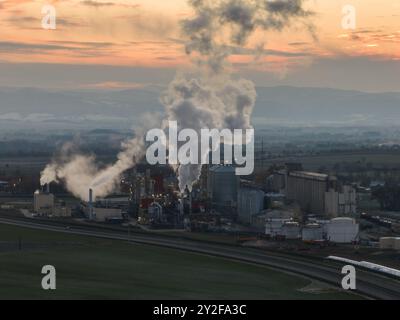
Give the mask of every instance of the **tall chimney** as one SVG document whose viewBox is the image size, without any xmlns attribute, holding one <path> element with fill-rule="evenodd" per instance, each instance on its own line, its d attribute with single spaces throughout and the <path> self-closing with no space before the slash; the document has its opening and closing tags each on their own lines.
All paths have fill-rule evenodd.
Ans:
<svg viewBox="0 0 400 320">
<path fill-rule="evenodd" d="M 46 187 L 46 191 L 49 195 L 50 191 L 50 183 L 47 183 Z"/>
<path fill-rule="evenodd" d="M 89 214 L 89 219 L 92 220 L 93 218 L 93 190 L 91 189 L 89 189 L 89 200 L 88 204 Z"/>
</svg>

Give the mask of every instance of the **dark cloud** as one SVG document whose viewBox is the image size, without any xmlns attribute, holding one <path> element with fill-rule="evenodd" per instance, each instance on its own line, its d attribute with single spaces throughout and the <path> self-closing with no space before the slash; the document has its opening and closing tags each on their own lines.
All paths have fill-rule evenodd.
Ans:
<svg viewBox="0 0 400 320">
<path fill-rule="evenodd" d="M 295 21 L 299 21 L 306 25 L 309 31 L 314 35 L 314 30 L 308 19 L 313 12 L 307 11 L 303 8 L 303 0 L 259 0 L 255 1 L 245 0 L 238 0 L 216 1 L 211 2 L 204 0 L 191 0 L 190 4 L 193 8 L 195 12 L 195 16 L 182 22 L 183 31 L 188 39 L 186 43 L 186 49 L 187 53 L 197 52 L 206 57 L 205 61 L 213 71 L 218 72 L 222 69 L 227 56 L 230 56 L 229 48 L 233 46 L 244 46 L 249 38 L 256 29 L 271 30 L 279 31 L 289 26 Z M 220 36 L 226 30 L 231 36 L 230 42 L 221 43 Z"/>
</svg>

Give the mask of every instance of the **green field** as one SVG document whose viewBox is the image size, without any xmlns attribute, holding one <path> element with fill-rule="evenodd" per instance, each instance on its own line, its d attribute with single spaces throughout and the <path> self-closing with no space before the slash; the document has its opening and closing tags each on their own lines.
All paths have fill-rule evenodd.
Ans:
<svg viewBox="0 0 400 320">
<path fill-rule="evenodd" d="M 0 299 L 282 299 L 345 299 L 357 297 L 322 286 L 317 288 L 317 293 L 311 293 L 304 289 L 310 287 L 310 280 L 278 272 L 263 267 L 169 249 L 94 238 L 86 237 L 0 225 Z M 57 272 L 57 288 L 54 292 L 41 290 L 41 267 L 48 264 L 55 265 Z"/>
</svg>

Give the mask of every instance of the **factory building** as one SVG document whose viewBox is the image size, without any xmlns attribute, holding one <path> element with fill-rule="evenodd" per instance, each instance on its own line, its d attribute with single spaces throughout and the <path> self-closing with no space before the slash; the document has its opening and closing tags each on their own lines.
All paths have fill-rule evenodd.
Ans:
<svg viewBox="0 0 400 320">
<path fill-rule="evenodd" d="M 336 177 L 325 174 L 302 171 L 292 171 L 293 168 L 298 169 L 299 167 L 288 166 L 286 169 L 278 171 L 271 175 L 267 179 L 267 190 L 271 192 L 279 192 L 285 195 L 287 200 L 297 202 L 303 211 L 310 213 L 332 217 L 351 215 L 356 214 L 356 208 L 357 198 L 355 189 L 350 186 L 341 186 Z"/>
<path fill-rule="evenodd" d="M 95 220 L 101 222 L 105 222 L 110 219 L 115 218 L 121 219 L 122 217 L 122 210 L 118 208 L 110 208 L 94 207 L 93 209 L 93 213 L 92 213 Z"/>
<path fill-rule="evenodd" d="M 258 189 L 253 188 L 249 188 L 243 187 L 245 188 L 240 188 L 238 196 L 238 218 L 239 222 L 243 223 L 248 224 L 252 223 L 253 216 L 258 215 L 264 208 L 264 203 L 265 193 Z"/>
<path fill-rule="evenodd" d="M 166 220 L 163 214 L 163 210 L 162 206 L 158 203 L 157 202 L 153 202 L 148 208 L 148 215 L 150 223 L 165 223 L 166 221 Z"/>
<path fill-rule="evenodd" d="M 4 192 L 8 191 L 9 187 L 9 182 L 5 181 L 1 181 L 0 179 L 0 192 Z"/>
<path fill-rule="evenodd" d="M 87 219 L 101 222 L 105 222 L 111 219 L 122 219 L 123 215 L 123 211 L 120 204 L 122 200 L 119 197 L 113 204 L 113 199 L 100 199 L 96 201 L 94 195 L 92 188 L 89 191 L 89 202 L 81 202 L 81 208 L 87 218 Z"/>
<path fill-rule="evenodd" d="M 93 220 L 100 222 L 105 222 L 110 219 L 115 218 L 121 219 L 123 211 L 119 208 L 105 207 L 97 206 L 95 203 L 92 207 L 88 204 L 84 203 L 82 205 L 82 209 L 88 219 Z"/>
<path fill-rule="evenodd" d="M 60 217 L 64 218 L 66 217 L 70 217 L 72 213 L 71 208 L 66 206 L 65 202 L 56 203 L 54 195 L 50 193 L 50 186 L 48 185 L 41 190 L 37 190 L 34 194 L 34 199 L 33 203 L 34 211 L 37 215 L 51 217 L 51 216 L 56 217 Z"/>
<path fill-rule="evenodd" d="M 227 165 L 217 165 L 209 168 L 208 172 L 207 183 L 207 196 L 210 201 L 212 206 L 216 209 L 224 213 L 236 213 L 239 187 L 240 182 L 239 178 L 236 174 L 235 167 Z"/>
<path fill-rule="evenodd" d="M 53 214 L 54 206 L 54 195 L 48 192 L 44 192 L 39 190 L 34 193 L 34 212 L 41 215 L 51 215 Z"/>
<path fill-rule="evenodd" d="M 299 171 L 289 172 L 287 176 L 286 195 L 288 200 L 297 201 L 303 210 L 314 213 L 325 213 L 325 194 L 329 187 L 330 186 L 335 184 L 336 178 L 327 176 L 329 175 L 310 172 Z"/>
<path fill-rule="evenodd" d="M 266 184 L 266 190 L 270 193 L 280 194 L 284 194 L 286 190 L 286 183 L 287 171 L 285 170 L 280 170 L 271 175 L 267 177 Z"/>
<path fill-rule="evenodd" d="M 325 193 L 325 213 L 330 216 L 334 217 L 341 216 L 347 216 L 356 214 L 357 208 L 357 195 L 356 191 L 353 187 L 349 186 L 343 186 L 338 191 L 331 189 Z"/>
</svg>

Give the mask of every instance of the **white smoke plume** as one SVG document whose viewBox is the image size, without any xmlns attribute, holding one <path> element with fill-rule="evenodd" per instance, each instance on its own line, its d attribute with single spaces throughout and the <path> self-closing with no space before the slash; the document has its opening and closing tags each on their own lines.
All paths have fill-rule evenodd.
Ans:
<svg viewBox="0 0 400 320">
<path fill-rule="evenodd" d="M 256 31 L 271 30 L 280 31 L 297 21 L 313 33 L 312 25 L 308 21 L 312 13 L 304 9 L 302 0 L 188 0 L 194 12 L 193 18 L 182 21 L 186 53 L 193 58 L 201 69 L 196 77 L 178 75 L 172 82 L 161 100 L 166 109 L 167 120 L 177 121 L 180 129 L 189 128 L 199 131 L 203 128 L 216 129 L 247 129 L 252 128 L 250 120 L 256 99 L 255 85 L 250 81 L 242 79 L 234 79 L 231 75 L 229 60 L 231 54 L 245 48 L 249 39 Z M 100 197 L 110 194 L 118 184 L 122 173 L 126 170 L 133 167 L 144 154 L 144 143 L 141 132 L 136 132 L 136 138 L 125 142 L 116 162 L 108 167 L 99 169 L 93 156 L 80 155 L 70 148 L 64 148 L 59 157 L 54 159 L 42 172 L 41 185 L 52 182 L 62 182 L 70 192 L 82 199 L 87 200 L 89 187 L 93 189 L 95 196 Z M 187 185 L 190 189 L 198 179 L 202 165 L 180 165 L 178 171 L 180 188 L 182 193 Z"/>
<path fill-rule="evenodd" d="M 186 42 L 186 53 L 193 56 L 198 65 L 202 70 L 196 78 L 179 75 L 170 85 L 162 100 L 166 108 L 168 120 L 177 121 L 180 129 L 189 128 L 195 130 L 199 133 L 202 128 L 217 129 L 252 129 L 251 118 L 256 99 L 256 92 L 254 84 L 250 81 L 242 79 L 234 79 L 231 74 L 231 67 L 228 60 L 231 54 L 245 48 L 250 37 L 257 31 L 275 30 L 280 31 L 296 21 L 305 25 L 308 30 L 313 31 L 312 26 L 308 21 L 312 13 L 304 9 L 302 0 L 190 0 L 189 2 L 194 11 L 194 18 L 182 21 L 182 27 Z M 199 177 L 201 172 L 201 165 L 181 165 L 178 170 L 180 189 L 182 193 L 188 185 L 190 190 Z M 261 51 L 256 47 L 255 53 Z"/>
<path fill-rule="evenodd" d="M 122 145 L 122 150 L 118 155 L 115 163 L 104 168 L 99 168 L 96 163 L 96 157 L 78 154 L 76 149 L 73 144 L 65 144 L 60 153 L 44 170 L 41 175 L 41 186 L 53 182 L 62 182 L 68 190 L 77 197 L 88 202 L 90 187 L 93 191 L 94 197 L 103 197 L 112 193 L 119 184 L 122 173 L 135 165 L 144 154 L 144 147 L 143 132 L 138 132 L 136 137 L 130 140 L 125 141 Z"/>
<path fill-rule="evenodd" d="M 168 120 L 176 120 L 180 129 L 189 128 L 199 132 L 202 128 L 216 129 L 228 129 L 232 130 L 242 128 L 246 129 L 251 128 L 250 120 L 252 112 L 256 99 L 256 91 L 252 82 L 244 79 L 236 80 L 221 77 L 221 78 L 205 79 L 187 79 L 182 76 L 175 79 L 170 85 L 168 90 L 162 100 L 166 108 Z M 187 185 L 191 189 L 194 183 L 199 178 L 201 171 L 201 165 L 194 165 L 181 165 L 178 170 L 180 191 L 184 191 Z M 207 155 L 201 154 L 200 157 L 203 158 Z"/>
</svg>

